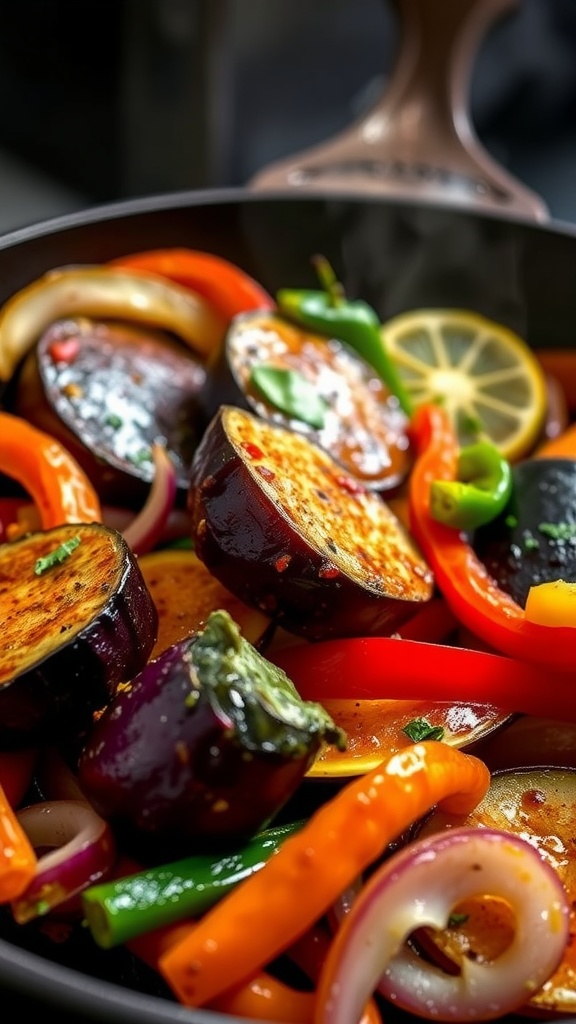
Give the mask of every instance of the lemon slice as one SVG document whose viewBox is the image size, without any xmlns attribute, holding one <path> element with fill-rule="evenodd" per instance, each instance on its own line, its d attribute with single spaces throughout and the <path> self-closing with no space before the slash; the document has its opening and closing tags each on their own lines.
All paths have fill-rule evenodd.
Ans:
<svg viewBox="0 0 576 1024">
<path fill-rule="evenodd" d="M 484 439 L 493 442 L 509 460 L 518 459 L 532 448 L 539 436 L 546 412 L 546 389 L 544 372 L 528 345 L 511 330 L 474 312 L 455 309 L 423 309 L 403 313 L 382 325 L 382 338 L 390 356 L 395 361 L 409 396 L 415 406 L 427 402 L 441 403 L 446 409 L 462 446 Z"/>
</svg>

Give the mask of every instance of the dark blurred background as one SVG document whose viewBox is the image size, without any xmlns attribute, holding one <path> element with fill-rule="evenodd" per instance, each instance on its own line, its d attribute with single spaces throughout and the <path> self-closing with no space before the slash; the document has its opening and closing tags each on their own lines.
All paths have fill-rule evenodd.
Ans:
<svg viewBox="0 0 576 1024">
<path fill-rule="evenodd" d="M 188 189 L 243 185 L 263 165 L 332 136 L 364 111 L 384 87 L 399 40 L 395 9 L 383 0 L 29 0 L 0 0 L 0 233 L 68 211 L 121 198 Z M 576 222 L 576 0 L 523 0 L 486 35 L 474 67 L 470 108 L 477 135 L 500 162 L 544 198 L 554 218 Z"/>
</svg>

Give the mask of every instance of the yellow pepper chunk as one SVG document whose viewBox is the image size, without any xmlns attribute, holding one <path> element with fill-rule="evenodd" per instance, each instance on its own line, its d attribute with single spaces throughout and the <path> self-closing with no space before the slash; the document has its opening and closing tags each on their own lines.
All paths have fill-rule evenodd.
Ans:
<svg viewBox="0 0 576 1024">
<path fill-rule="evenodd" d="M 527 620 L 536 623 L 553 626 L 576 626 L 576 583 L 560 579 L 532 586 L 528 593 L 525 609 L 525 616 Z"/>
</svg>

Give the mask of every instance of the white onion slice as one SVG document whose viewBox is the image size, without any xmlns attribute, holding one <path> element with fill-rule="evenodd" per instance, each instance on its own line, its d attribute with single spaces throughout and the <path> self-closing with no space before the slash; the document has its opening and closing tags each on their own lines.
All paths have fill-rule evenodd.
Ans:
<svg viewBox="0 0 576 1024">
<path fill-rule="evenodd" d="M 351 1024 L 360 1018 L 363 1006 L 376 988 L 396 1005 L 424 1018 L 447 1021 L 491 1020 L 522 1007 L 555 971 L 563 956 L 569 936 L 569 907 L 565 890 L 556 872 L 529 843 L 518 837 L 498 830 L 461 827 L 419 841 L 393 854 L 371 878 L 358 897 L 336 935 L 319 982 L 315 1024 Z M 465 960 L 458 975 L 448 974 L 419 957 L 404 943 L 414 930 L 424 925 L 443 930 L 455 905 L 464 898 L 485 895 L 499 896 L 508 902 L 516 918 L 514 937 L 509 947 L 491 964 Z"/>
<path fill-rule="evenodd" d="M 17 923 L 24 923 L 53 909 L 105 876 L 114 864 L 116 853 L 113 835 L 108 823 L 86 802 L 71 800 L 55 800 L 32 805 L 18 812 L 18 819 L 36 850 L 46 848 L 50 850 L 39 857 L 35 876 L 25 891 L 10 907 Z"/>
<path fill-rule="evenodd" d="M 173 509 L 177 486 L 175 467 L 164 447 L 157 442 L 151 446 L 154 465 L 154 474 L 151 486 L 145 502 L 141 510 L 123 530 L 123 536 L 135 555 L 141 555 L 150 551 L 162 537 L 169 517 Z"/>
<path fill-rule="evenodd" d="M 224 335 L 225 324 L 206 300 L 189 289 L 146 272 L 99 265 L 86 265 L 51 271 L 19 291 L 6 302 L 0 311 L 0 380 L 9 381 L 16 366 L 46 328 L 57 319 L 77 315 L 126 319 L 168 330 L 180 337 L 191 349 L 206 357 L 218 347 Z"/>
</svg>

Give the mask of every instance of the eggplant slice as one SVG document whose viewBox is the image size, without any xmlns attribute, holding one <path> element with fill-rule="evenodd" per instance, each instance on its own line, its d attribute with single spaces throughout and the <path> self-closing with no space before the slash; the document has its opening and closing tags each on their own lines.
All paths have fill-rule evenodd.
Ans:
<svg viewBox="0 0 576 1024">
<path fill-rule="evenodd" d="M 96 723 L 78 763 L 81 788 L 102 816 L 122 824 L 166 858 L 167 850 L 184 853 L 248 838 L 265 827 L 295 792 L 324 742 L 344 747 L 345 737 L 320 704 L 303 701 L 286 675 L 260 655 L 243 637 L 228 613 L 220 609 L 210 614 L 203 630 L 188 639 L 172 645 L 121 690 Z"/>
<path fill-rule="evenodd" d="M 15 390 L 14 411 L 63 442 L 90 477 L 103 501 L 137 507 L 143 500 L 153 476 L 152 444 L 161 439 L 176 467 L 179 491 L 183 496 L 187 490 L 189 466 L 204 424 L 198 397 L 206 378 L 206 371 L 198 358 L 175 339 L 156 331 L 127 324 L 112 324 L 80 318 L 58 321 L 51 325 L 24 361 Z"/>
<path fill-rule="evenodd" d="M 345 343 L 317 335 L 268 312 L 242 314 L 234 319 L 223 346 L 211 367 L 203 397 L 207 419 L 211 418 L 223 403 L 246 409 L 267 420 L 302 433 L 325 450 L 368 488 L 385 491 L 398 486 L 406 476 L 411 462 L 406 417 L 395 398 L 370 365 Z M 283 387 L 285 402 L 273 401 L 273 390 L 257 382 L 275 371 L 284 375 Z"/>
<path fill-rule="evenodd" d="M 433 575 L 410 536 L 379 495 L 367 490 L 325 452 L 300 434 L 272 424 L 236 407 L 223 406 L 209 424 L 192 464 L 189 501 L 196 552 L 215 577 L 245 603 L 258 608 L 288 630 L 314 640 L 338 636 L 390 634 L 433 594 Z"/>
<path fill-rule="evenodd" d="M 474 533 L 473 544 L 476 553 L 498 585 L 524 608 L 531 586 L 560 579 L 569 582 L 576 582 L 576 460 L 564 459 L 532 459 L 516 464 L 513 468 L 513 493 L 508 506 L 499 517 Z"/>
<path fill-rule="evenodd" d="M 72 741 L 90 724 L 92 714 L 109 701 L 119 684 L 128 680 L 145 665 L 156 638 L 157 614 L 137 562 L 121 534 L 101 524 L 65 524 L 0 546 L 0 602 L 2 633 L 0 661 L 0 746 L 22 746 L 37 741 L 52 743 L 60 737 Z"/>
</svg>

